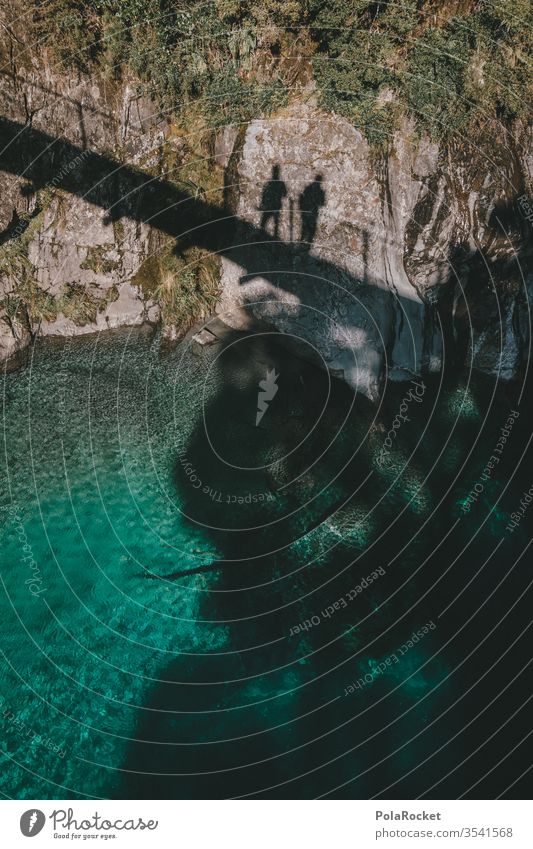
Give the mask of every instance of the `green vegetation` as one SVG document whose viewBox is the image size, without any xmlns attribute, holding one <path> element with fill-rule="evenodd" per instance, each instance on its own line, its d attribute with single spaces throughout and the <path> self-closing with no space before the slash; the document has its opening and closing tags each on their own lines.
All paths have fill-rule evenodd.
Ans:
<svg viewBox="0 0 533 849">
<path fill-rule="evenodd" d="M 400 114 L 413 114 L 420 128 L 439 140 L 474 130 L 491 118 L 505 120 L 528 116 L 532 98 L 530 37 L 533 30 L 533 8 L 529 0 L 396 0 L 385 2 L 362 0 L 212 0 L 208 3 L 179 0 L 34 0 L 36 32 L 58 60 L 85 70 L 99 68 L 110 77 L 117 78 L 129 68 L 161 104 L 178 116 L 200 108 L 208 126 L 242 121 L 277 108 L 313 75 L 322 105 L 344 115 L 366 130 L 371 142 L 384 144 Z"/>
<path fill-rule="evenodd" d="M 42 320 L 53 321 L 61 313 L 78 325 L 96 322 L 97 312 L 102 310 L 117 297 L 117 290 L 112 286 L 106 293 L 105 298 L 96 298 L 85 285 L 73 283 L 66 284 L 58 295 L 52 295 L 38 285 L 36 270 L 29 258 L 28 251 L 30 243 L 43 224 L 45 211 L 53 199 L 52 190 L 45 190 L 38 193 L 34 212 L 21 215 L 13 229 L 11 237 L 0 248 L 0 277 L 7 281 L 4 294 L 0 301 L 0 307 L 4 312 L 9 324 L 19 323 L 33 334 Z M 96 256 L 102 258 L 96 247 Z"/>
<path fill-rule="evenodd" d="M 85 285 L 74 283 L 66 283 L 59 294 L 55 297 L 52 306 L 53 312 L 49 318 L 56 318 L 60 313 L 77 325 L 95 324 L 97 317 L 97 313 L 105 310 L 109 304 L 118 298 L 118 289 L 114 286 L 107 290 L 104 297 L 95 297 Z"/>
<path fill-rule="evenodd" d="M 170 124 L 154 171 L 215 203 L 222 202 L 223 174 L 211 164 L 213 128 L 230 123 L 241 123 L 279 109 L 293 97 L 305 93 L 316 97 L 323 107 L 345 116 L 363 130 L 375 149 L 385 149 L 401 117 L 411 115 L 418 130 L 443 143 L 462 138 L 491 140 L 497 123 L 529 118 L 533 92 L 530 37 L 533 31 L 533 7 L 530 0 L 314 0 L 110 0 L 31 0 L 34 37 L 59 66 L 102 76 L 111 83 L 133 76 L 166 113 Z M 210 255 L 183 243 L 173 248 L 169 243 L 158 256 L 147 259 L 133 280 L 161 304 L 164 321 L 184 327 L 213 309 L 219 293 L 217 261 Z M 29 216 L 15 239 L 0 248 L 0 271 L 16 282 L 15 291 L 0 303 L 10 319 L 23 316 L 27 326 L 61 312 L 82 324 L 94 320 L 103 303 L 73 283 L 54 299 L 38 287 L 27 253 L 28 242 L 40 224 L 41 213 Z M 112 273 L 115 264 L 106 258 L 104 248 L 93 248 L 82 266 L 102 275 Z M 115 223 L 115 239 L 123 239 L 123 223 Z"/>
<path fill-rule="evenodd" d="M 111 274 L 120 264 L 119 260 L 112 260 L 107 258 L 106 254 L 115 247 L 114 243 L 110 243 L 106 245 L 98 245 L 88 249 L 86 259 L 80 263 L 80 268 L 93 271 L 93 273 L 101 275 Z"/>
</svg>

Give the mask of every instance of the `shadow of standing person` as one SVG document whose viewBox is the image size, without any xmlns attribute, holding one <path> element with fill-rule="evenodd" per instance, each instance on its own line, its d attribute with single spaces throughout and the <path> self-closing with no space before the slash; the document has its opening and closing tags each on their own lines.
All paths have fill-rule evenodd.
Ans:
<svg viewBox="0 0 533 849">
<path fill-rule="evenodd" d="M 318 173 L 312 182 L 303 190 L 299 197 L 299 205 L 301 216 L 301 242 L 309 251 L 316 234 L 318 220 L 319 208 L 325 204 L 325 193 L 322 186 L 323 177 Z"/>
<path fill-rule="evenodd" d="M 259 208 L 262 213 L 260 225 L 261 229 L 266 230 L 267 225 L 272 218 L 273 221 L 273 236 L 276 241 L 279 237 L 279 223 L 283 200 L 287 195 L 287 189 L 285 183 L 280 178 L 280 169 L 279 165 L 273 165 L 271 178 L 265 185 L 262 192 L 261 202 Z"/>
</svg>

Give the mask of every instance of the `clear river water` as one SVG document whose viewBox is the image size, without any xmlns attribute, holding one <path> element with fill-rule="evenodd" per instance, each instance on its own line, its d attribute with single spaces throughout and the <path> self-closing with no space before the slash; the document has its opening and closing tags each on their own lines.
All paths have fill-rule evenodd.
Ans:
<svg viewBox="0 0 533 849">
<path fill-rule="evenodd" d="M 203 349 L 189 339 L 166 351 L 156 330 L 137 329 L 37 344 L 24 365 L 2 376 L 2 434 L 0 516 L 2 607 L 0 646 L 1 793 L 14 798 L 287 798 L 452 797 L 526 793 L 527 729 L 531 598 L 527 546 L 531 517 L 526 513 L 509 529 L 523 493 L 532 483 L 528 414 L 517 386 L 464 372 L 387 386 L 376 408 L 304 359 L 295 358 L 274 334 L 238 335 Z M 276 385 L 257 425 L 259 382 Z"/>
</svg>

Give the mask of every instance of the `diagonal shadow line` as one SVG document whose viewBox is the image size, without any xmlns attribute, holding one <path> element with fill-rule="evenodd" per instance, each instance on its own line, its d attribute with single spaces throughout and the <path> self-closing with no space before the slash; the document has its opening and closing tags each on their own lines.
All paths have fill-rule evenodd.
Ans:
<svg viewBox="0 0 533 849">
<path fill-rule="evenodd" d="M 302 312 L 297 320 L 292 312 L 292 324 L 302 324 L 306 335 L 308 320 L 313 324 L 312 336 L 318 334 L 330 356 L 333 372 L 343 377 L 353 389 L 377 401 L 391 367 L 397 366 L 405 376 L 422 374 L 429 359 L 433 336 L 426 336 L 426 327 L 437 326 L 437 313 L 441 311 L 421 302 L 413 288 L 413 295 L 389 286 L 383 279 L 368 274 L 364 244 L 361 257 L 364 273 L 358 276 L 327 258 L 314 254 L 311 244 L 280 241 L 261 227 L 233 214 L 225 203 L 215 204 L 171 182 L 105 155 L 6 117 L 0 117 L 0 170 L 23 177 L 31 193 L 47 187 L 54 187 L 103 209 L 106 223 L 126 218 L 149 226 L 177 240 L 175 251 L 194 245 L 230 259 L 241 271 L 242 296 L 235 296 L 235 303 L 228 302 L 229 312 L 238 307 L 250 307 L 252 316 L 262 324 L 272 325 L 269 320 L 254 313 L 254 304 L 271 303 L 282 309 L 285 302 L 279 293 L 287 292 L 292 306 L 295 295 Z M 257 277 L 274 287 L 274 291 L 254 300 L 253 289 L 244 285 Z M 334 310 L 338 296 L 353 304 L 343 318 Z M 267 175 L 258 175 L 259 182 Z"/>
</svg>

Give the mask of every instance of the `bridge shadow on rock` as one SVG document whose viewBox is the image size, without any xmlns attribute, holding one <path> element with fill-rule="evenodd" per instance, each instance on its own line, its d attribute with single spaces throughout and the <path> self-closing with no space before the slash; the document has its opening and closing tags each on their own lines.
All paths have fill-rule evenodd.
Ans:
<svg viewBox="0 0 533 849">
<path fill-rule="evenodd" d="M 175 478 L 183 515 L 202 531 L 220 559 L 197 575 L 162 575 L 182 588 L 202 588 L 198 629 L 225 636 L 218 650 L 202 650 L 201 636 L 194 656 L 179 655 L 161 671 L 139 714 L 134 740 L 128 751 L 118 795 L 129 798 L 224 798 L 245 795 L 312 798 L 320 788 L 349 778 L 358 759 L 343 759 L 347 726 L 368 737 L 386 722 L 388 706 L 372 706 L 376 695 L 369 690 L 363 701 L 368 712 L 356 723 L 353 719 L 354 704 L 341 697 L 351 674 L 348 663 L 358 642 L 373 633 L 372 614 L 383 592 L 378 582 L 359 596 L 355 608 L 337 606 L 334 619 L 321 613 L 390 556 L 391 538 L 380 540 L 398 510 L 398 501 L 384 503 L 374 524 L 373 547 L 357 512 L 368 513 L 388 485 L 372 472 L 372 452 L 366 440 L 375 415 L 372 405 L 361 398 L 356 405 L 352 392 L 342 383 L 279 344 L 279 333 L 231 333 L 211 353 L 217 369 L 216 391 L 209 398 L 182 456 L 176 461 Z M 258 426 L 256 420 L 259 381 L 270 370 L 276 373 L 278 388 Z M 405 544 L 415 531 L 418 518 L 409 512 L 397 533 L 395 544 Z M 386 732 L 366 750 L 386 755 L 394 740 Z M 377 792 L 380 782 L 397 774 L 387 766 L 365 782 Z M 420 611 L 405 614 L 399 630 L 413 630 Z M 291 631 L 298 623 L 319 614 L 320 626 Z M 394 623 L 394 610 L 382 612 L 380 627 Z M 388 590 L 400 583 L 400 574 L 389 576 Z M 398 638 L 397 633 L 387 637 L 391 647 Z M 319 768 L 336 757 L 338 762 Z"/>
<path fill-rule="evenodd" d="M 531 599 L 528 569 L 516 568 L 502 586 L 502 560 L 493 557 L 497 517 L 479 534 L 472 534 L 473 515 L 457 526 L 457 504 L 486 457 L 486 440 L 477 445 L 479 421 L 464 419 L 450 443 L 450 404 L 457 394 L 429 384 L 422 404 L 409 410 L 410 426 L 397 435 L 408 462 L 394 486 L 387 467 L 380 471 L 374 460 L 385 431 L 372 432 L 373 410 L 354 406 L 345 386 L 334 385 L 329 396 L 325 373 L 278 347 L 274 336 L 260 340 L 246 334 L 232 334 L 217 353 L 222 381 L 187 446 L 187 459 L 210 491 L 198 490 L 181 461 L 176 463 L 176 485 L 189 522 L 200 526 L 222 559 L 206 574 L 172 578 L 190 590 L 201 589 L 197 643 L 176 646 L 176 656 L 159 674 L 141 709 L 116 795 L 120 798 L 313 798 L 327 792 L 336 798 L 403 797 L 455 798 L 461 792 L 475 799 L 499 794 L 527 767 L 526 752 L 520 751 L 487 776 L 479 751 L 488 735 L 505 724 L 510 699 L 519 712 L 510 731 L 493 738 L 499 757 L 509 752 L 509 743 L 528 731 L 522 691 L 515 687 L 486 714 L 499 681 L 511 682 L 527 667 L 528 638 L 519 636 Z M 471 389 L 482 419 L 488 409 L 489 440 L 496 439 L 509 408 L 506 393 L 495 401 L 489 380 Z M 257 376 L 273 367 L 278 375 L 279 390 L 256 429 Z M 525 420 L 503 471 L 510 475 L 531 435 Z M 487 653 L 477 651 L 487 635 L 486 622 L 496 623 L 516 604 L 515 611 L 491 637 Z M 383 421 L 398 407 L 402 394 L 392 385 Z M 430 621 L 435 629 L 407 648 L 408 637 Z M 487 676 L 475 676 L 465 658 L 472 650 Z M 471 475 L 456 477 L 473 446 Z M 483 564 L 483 584 L 472 582 L 473 564 Z M 246 501 L 246 495 L 264 490 L 274 500 Z M 206 635 L 218 635 L 217 649 L 208 649 Z M 309 445 L 296 447 L 316 423 Z M 513 538 L 513 556 L 520 557 L 520 544 Z M 387 673 L 375 672 L 392 657 Z M 422 442 L 419 438 L 430 417 L 431 425 Z M 478 789 L 468 790 L 480 776 L 485 776 Z M 430 471 L 440 455 L 438 477 Z"/>
</svg>

